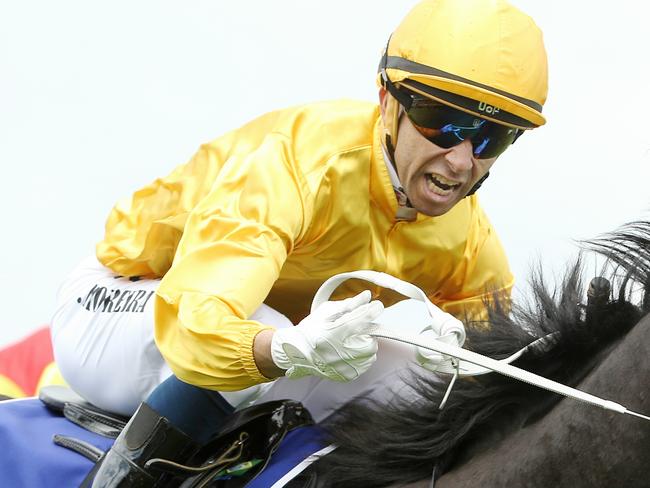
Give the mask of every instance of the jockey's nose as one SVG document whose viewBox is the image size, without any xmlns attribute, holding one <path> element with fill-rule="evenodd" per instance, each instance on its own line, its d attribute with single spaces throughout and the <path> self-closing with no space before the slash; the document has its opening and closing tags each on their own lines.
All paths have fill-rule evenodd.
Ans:
<svg viewBox="0 0 650 488">
<path fill-rule="evenodd" d="M 473 147 L 470 140 L 466 139 L 459 144 L 448 149 L 444 156 L 450 168 L 456 173 L 461 173 L 472 169 L 473 163 Z"/>
</svg>

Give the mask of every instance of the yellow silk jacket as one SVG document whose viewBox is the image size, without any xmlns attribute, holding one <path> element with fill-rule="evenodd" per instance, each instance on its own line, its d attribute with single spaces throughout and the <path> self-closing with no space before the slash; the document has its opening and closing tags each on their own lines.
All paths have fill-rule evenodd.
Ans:
<svg viewBox="0 0 650 488">
<path fill-rule="evenodd" d="M 495 290 L 508 294 L 514 282 L 503 249 L 475 196 L 465 198 L 443 217 L 429 217 L 418 213 L 416 221 L 397 221 L 396 216 L 398 205 L 381 149 L 379 108 L 373 104 L 348 100 L 318 103 L 269 113 L 203 146 L 191 160 L 114 207 L 107 221 L 105 239 L 96 246 L 99 261 L 121 275 L 163 276 L 155 302 L 156 343 L 176 375 L 184 381 L 211 389 L 236 390 L 268 380 L 256 368 L 252 351 L 254 335 L 270 326 L 246 319 L 263 301 L 289 317 L 295 324 L 308 314 L 312 297 L 322 282 L 336 273 L 362 269 L 381 270 L 418 285 L 439 306 L 462 319 L 484 315 L 484 299 Z M 364 282 L 349 281 L 337 289 L 336 300 L 368 288 L 388 306 L 401 298 L 392 291 L 372 287 Z"/>
</svg>

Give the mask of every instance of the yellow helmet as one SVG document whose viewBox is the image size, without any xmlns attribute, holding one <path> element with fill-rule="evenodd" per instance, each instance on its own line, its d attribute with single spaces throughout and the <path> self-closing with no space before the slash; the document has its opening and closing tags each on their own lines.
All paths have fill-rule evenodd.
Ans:
<svg viewBox="0 0 650 488">
<path fill-rule="evenodd" d="M 392 34 L 379 66 L 378 81 L 384 87 L 401 86 L 459 109 L 502 124 L 520 129 L 530 129 L 545 124 L 545 119 L 541 112 L 547 93 L 547 60 L 541 31 L 531 18 L 504 0 L 423 0 L 414 7 Z M 394 144 L 397 128 L 397 102 L 390 98 L 385 117 L 385 129 Z"/>
</svg>

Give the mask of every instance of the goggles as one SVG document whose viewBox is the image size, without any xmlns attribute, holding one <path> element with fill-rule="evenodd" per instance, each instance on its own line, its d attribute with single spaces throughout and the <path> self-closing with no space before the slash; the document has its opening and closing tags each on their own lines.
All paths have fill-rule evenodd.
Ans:
<svg viewBox="0 0 650 488">
<path fill-rule="evenodd" d="M 408 118 L 419 133 L 429 141 L 443 148 L 452 148 L 467 139 L 472 143 L 474 157 L 478 159 L 487 159 L 497 157 L 503 152 L 522 134 L 523 130 L 496 123 L 462 111 L 428 98 L 409 93 L 408 94 L 412 101 L 406 106 L 400 102 Z"/>
</svg>

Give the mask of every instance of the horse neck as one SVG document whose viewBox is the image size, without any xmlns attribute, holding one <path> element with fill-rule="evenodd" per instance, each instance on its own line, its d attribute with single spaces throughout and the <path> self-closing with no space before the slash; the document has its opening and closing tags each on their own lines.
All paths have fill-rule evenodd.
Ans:
<svg viewBox="0 0 650 488">
<path fill-rule="evenodd" d="M 435 486 L 439 488 L 456 488 L 481 486 L 572 487 L 646 486 L 645 470 L 650 460 L 650 453 L 647 448 L 650 437 L 650 422 L 631 416 L 627 416 L 565 399 L 560 402 L 550 413 L 538 421 L 516 432 L 496 445 L 442 476 Z M 650 414 L 650 395 L 646 394 L 650 386 L 650 315 L 642 319 L 638 324 L 577 387 L 582 390 L 619 403 L 633 411 Z"/>
</svg>

